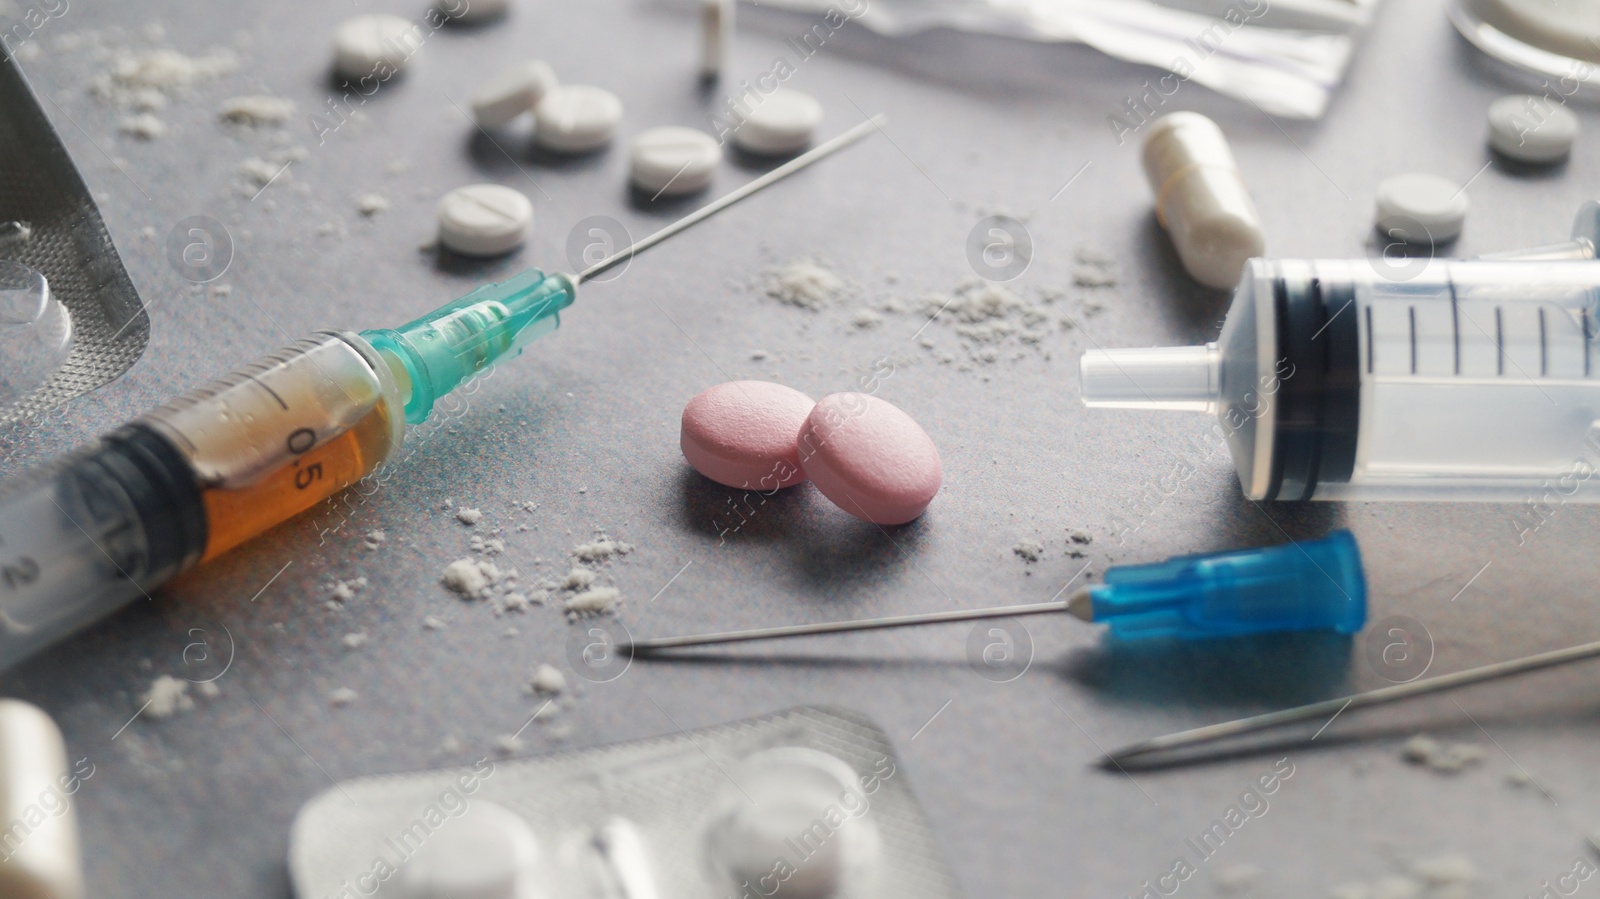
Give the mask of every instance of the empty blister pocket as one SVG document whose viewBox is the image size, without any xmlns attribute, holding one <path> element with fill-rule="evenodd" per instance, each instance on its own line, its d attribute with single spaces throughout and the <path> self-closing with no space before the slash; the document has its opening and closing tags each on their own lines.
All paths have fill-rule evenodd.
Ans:
<svg viewBox="0 0 1600 899">
<path fill-rule="evenodd" d="M 552 899 L 582 896 L 689 899 L 845 896 L 855 899 L 955 899 L 960 893 L 883 732 L 858 715 L 829 709 L 801 708 L 764 717 L 641 741 L 518 760 L 482 760 L 465 768 L 353 779 L 338 784 L 303 805 L 292 828 L 288 864 L 299 899 L 351 899 L 376 892 L 412 899 L 453 888 L 472 895 Z M 833 783 L 840 789 L 831 802 L 825 796 Z M 472 836 L 488 828 L 494 837 Z"/>
<path fill-rule="evenodd" d="M 0 61 L 0 260 L 19 264 L 43 276 L 56 307 L 40 308 L 40 321 L 9 322 L 10 342 L 30 348 L 28 355 L 8 354 L 0 358 L 11 395 L 10 403 L 0 403 L 0 424 L 46 411 L 113 380 L 136 362 L 148 343 L 149 319 L 84 182 L 18 66 L 15 54 L 5 53 Z M 58 339 L 64 327 L 70 328 L 71 343 Z M 46 358 L 54 369 L 40 370 L 40 358 Z M 70 317 L 70 324 L 59 320 L 62 308 Z"/>
</svg>

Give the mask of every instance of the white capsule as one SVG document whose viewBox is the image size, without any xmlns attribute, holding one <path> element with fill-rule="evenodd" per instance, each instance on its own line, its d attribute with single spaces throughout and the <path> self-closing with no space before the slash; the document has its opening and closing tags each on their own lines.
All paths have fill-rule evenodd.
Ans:
<svg viewBox="0 0 1600 899">
<path fill-rule="evenodd" d="M 1465 189 L 1446 178 L 1426 173 L 1411 173 L 1392 177 L 1379 184 L 1376 193 L 1376 228 L 1381 234 L 1417 245 L 1449 242 L 1459 236 L 1469 209 L 1469 202 Z M 1419 226 L 1423 233 L 1413 233 Z"/>
<path fill-rule="evenodd" d="M 472 98 L 471 107 L 474 119 L 483 127 L 492 128 L 504 125 L 518 116 L 535 108 L 545 95 L 559 84 L 553 69 L 545 62 L 535 60 L 521 63 L 500 72 L 482 84 Z"/>
<path fill-rule="evenodd" d="M 1257 210 L 1247 190 L 1228 143 L 1220 128 L 1210 119 L 1194 112 L 1179 112 L 1162 117 L 1153 124 L 1143 146 L 1143 166 L 1154 195 L 1158 220 L 1167 230 L 1186 270 L 1199 282 L 1212 288 L 1227 289 L 1236 286 L 1246 261 L 1264 252 L 1264 240 Z"/>
<path fill-rule="evenodd" d="M 613 94 L 601 88 L 584 85 L 561 85 L 549 91 L 537 105 L 535 139 L 542 148 L 559 153 L 582 153 L 596 150 L 610 142 L 622 118 L 623 108 L 620 100 Z"/>
<path fill-rule="evenodd" d="M 647 131 L 635 137 L 630 154 L 630 176 L 633 183 L 652 197 L 664 195 L 679 196 L 705 189 L 722 157 L 721 147 L 711 135 L 687 127 L 663 127 Z"/>
<path fill-rule="evenodd" d="M 356 80 L 370 75 L 383 81 L 402 71 L 424 40 L 424 32 L 417 26 L 403 18 L 386 14 L 366 14 L 349 18 L 340 24 L 334 33 L 335 72 L 346 79 Z"/>
<path fill-rule="evenodd" d="M 747 152 L 763 155 L 785 155 L 798 152 L 810 145 L 823 117 L 823 110 L 819 102 L 809 95 L 794 89 L 780 88 L 769 95 L 757 97 L 744 121 L 734 131 L 733 138 L 736 144 Z"/>
<path fill-rule="evenodd" d="M 1533 165 L 1545 165 L 1557 162 L 1569 156 L 1579 131 L 1579 118 L 1565 106 L 1542 97 L 1529 95 L 1511 95 L 1499 99 L 1490 105 L 1488 115 L 1490 148 L 1512 160 Z"/>
<path fill-rule="evenodd" d="M 701 0 L 700 9 L 702 32 L 702 77 L 709 81 L 719 79 L 726 65 L 733 40 L 736 0 Z"/>
<path fill-rule="evenodd" d="M 49 716 L 39 708 L 18 700 L 0 699 L 0 848 L 5 860 L 0 866 L 0 896 L 22 899 L 82 899 L 85 893 L 74 796 L 95 769 L 87 759 L 69 767 L 63 736 Z"/>
<path fill-rule="evenodd" d="M 454 190 L 442 197 L 437 211 L 440 243 L 448 249 L 463 255 L 478 257 L 496 256 L 514 250 L 523 243 L 534 218 L 533 206 L 526 196 L 511 188 L 493 184 L 475 184 Z"/>
</svg>

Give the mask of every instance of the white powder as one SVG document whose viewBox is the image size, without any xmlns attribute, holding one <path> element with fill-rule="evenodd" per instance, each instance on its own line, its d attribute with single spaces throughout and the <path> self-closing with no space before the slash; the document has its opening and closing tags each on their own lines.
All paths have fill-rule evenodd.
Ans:
<svg viewBox="0 0 1600 899">
<path fill-rule="evenodd" d="M 1486 754 L 1480 746 L 1462 743 L 1450 744 L 1425 735 L 1418 735 L 1406 741 L 1401 750 L 1402 758 L 1410 763 L 1425 766 L 1437 772 L 1449 774 L 1458 773 L 1467 767 L 1483 763 Z"/>
<path fill-rule="evenodd" d="M 578 616 L 607 614 L 612 611 L 621 598 L 620 590 L 610 587 L 595 587 L 568 598 L 564 603 L 565 610 Z"/>
<path fill-rule="evenodd" d="M 355 702 L 359 698 L 359 694 L 354 689 L 347 687 L 341 687 L 335 689 L 328 694 L 328 701 L 331 706 L 336 708 L 347 706 Z"/>
<path fill-rule="evenodd" d="M 874 328 L 882 324 L 883 320 L 882 316 L 870 309 L 861 309 L 857 311 L 852 319 L 852 324 L 859 329 L 867 329 Z"/>
<path fill-rule="evenodd" d="M 221 695 L 221 691 L 219 686 L 213 681 L 202 681 L 196 685 L 196 690 L 201 697 L 208 700 L 218 699 Z"/>
<path fill-rule="evenodd" d="M 503 631 L 502 636 L 508 639 L 516 637 L 520 635 L 520 631 L 517 627 L 511 626 L 513 627 L 508 627 Z"/>
<path fill-rule="evenodd" d="M 189 681 L 165 675 L 161 675 L 155 678 L 142 698 L 144 703 L 141 715 L 157 720 L 164 720 L 178 713 L 190 711 L 194 708 L 194 703 L 187 695 Z"/>
<path fill-rule="evenodd" d="M 263 187 L 277 179 L 286 179 L 289 175 L 285 168 L 286 163 L 275 163 L 259 157 L 250 157 L 240 163 L 237 169 L 239 173 L 258 187 Z"/>
<path fill-rule="evenodd" d="M 1451 853 L 1414 860 L 1410 866 L 1411 875 L 1433 886 L 1446 886 L 1466 884 L 1474 882 L 1478 879 L 1477 869 L 1469 858 L 1458 853 Z"/>
<path fill-rule="evenodd" d="M 355 632 L 344 635 L 341 639 L 341 642 L 344 647 L 351 650 L 358 649 L 365 645 L 368 641 L 368 635 L 363 632 Z"/>
<path fill-rule="evenodd" d="M 166 124 L 159 118 L 147 111 L 121 120 L 119 127 L 123 133 L 145 140 L 154 140 L 164 135 L 167 130 Z"/>
<path fill-rule="evenodd" d="M 1422 885 L 1408 877 L 1397 875 L 1390 875 L 1379 880 L 1373 885 L 1369 894 L 1370 899 L 1416 899 L 1422 893 Z"/>
<path fill-rule="evenodd" d="M 1025 298 L 1002 286 L 969 281 L 959 286 L 952 294 L 931 296 L 924 300 L 919 311 L 933 322 L 952 327 L 973 361 L 983 364 L 991 364 L 999 360 L 1001 348 L 1008 345 L 1038 346 L 1052 333 L 1055 320 L 1046 307 L 1056 299 L 1053 295 L 1043 295 L 1042 299 Z M 952 362 L 954 357 L 937 350 L 931 340 L 923 339 L 922 345 L 934 353 L 941 363 Z"/>
<path fill-rule="evenodd" d="M 167 97 L 157 89 L 151 88 L 141 88 L 130 93 L 128 104 L 138 111 L 147 112 L 159 111 L 168 105 Z"/>
<path fill-rule="evenodd" d="M 1038 562 L 1044 555 L 1044 546 L 1036 540 L 1024 539 L 1018 541 L 1012 548 L 1013 553 L 1029 563 Z"/>
<path fill-rule="evenodd" d="M 336 582 L 331 590 L 332 599 L 340 603 L 347 603 L 355 599 L 357 592 L 364 588 L 367 582 L 364 576 L 350 581 L 341 580 Z"/>
<path fill-rule="evenodd" d="M 526 595 L 519 593 L 510 593 L 501 598 L 501 608 L 505 611 L 510 611 L 523 612 L 527 611 L 530 605 L 529 599 Z"/>
<path fill-rule="evenodd" d="M 831 271 L 813 262 L 797 261 L 770 275 L 766 295 L 786 304 L 814 311 L 820 309 L 838 295 L 844 288 L 844 282 Z"/>
<path fill-rule="evenodd" d="M 482 518 L 482 513 L 479 509 L 462 507 L 455 513 L 458 520 L 467 525 L 476 525 Z"/>
<path fill-rule="evenodd" d="M 509 756 L 515 753 L 521 749 L 523 744 L 520 738 L 514 735 L 507 734 L 496 737 L 494 743 L 496 749 L 500 754 Z"/>
<path fill-rule="evenodd" d="M 505 549 L 504 539 L 498 538 L 490 538 L 486 539 L 475 534 L 469 540 L 469 548 L 475 552 L 481 552 L 491 555 L 502 553 Z"/>
<path fill-rule="evenodd" d="M 452 734 L 448 734 L 442 740 L 439 747 L 440 751 L 449 754 L 455 754 L 460 752 L 464 749 L 464 745 L 460 738 Z"/>
<path fill-rule="evenodd" d="M 423 618 L 423 627 L 429 630 L 435 631 L 443 629 L 447 627 L 447 623 L 441 619 L 435 616 L 430 615 Z"/>
<path fill-rule="evenodd" d="M 529 684 L 530 688 L 537 693 L 552 695 L 562 694 L 566 689 L 567 685 L 566 678 L 560 670 L 549 664 L 541 664 L 532 673 Z"/>
<path fill-rule="evenodd" d="M 929 296 L 923 303 L 923 314 L 949 316 L 960 322 L 971 324 L 1004 318 L 1023 307 L 1025 303 L 1015 294 L 1002 286 L 969 284 L 961 286 L 952 296 Z"/>
<path fill-rule="evenodd" d="M 219 113 L 221 119 L 228 122 L 251 126 L 256 126 L 282 123 L 293 113 L 295 104 L 291 100 L 267 95 L 248 95 L 231 98 L 225 101 Z"/>
<path fill-rule="evenodd" d="M 376 193 L 366 193 L 359 197 L 357 203 L 358 209 L 363 216 L 370 217 L 374 216 L 381 212 L 386 211 L 389 207 L 389 202 L 383 195 Z"/>
<path fill-rule="evenodd" d="M 464 599 L 476 599 L 485 596 L 504 574 L 491 562 L 469 558 L 463 558 L 450 563 L 444 570 L 441 580 L 446 587 L 457 593 Z"/>
<path fill-rule="evenodd" d="M 1401 750 L 1402 758 L 1406 761 L 1414 763 L 1425 763 L 1435 755 L 1441 749 L 1441 744 L 1435 739 L 1425 735 L 1416 735 L 1406 741 Z"/>
<path fill-rule="evenodd" d="M 379 529 L 371 531 L 365 536 L 365 546 L 369 549 L 377 549 L 386 542 L 387 536 L 384 530 Z"/>
<path fill-rule="evenodd" d="M 1219 893 L 1231 895 L 1250 893 L 1260 882 L 1263 875 L 1262 869 L 1252 864 L 1234 864 L 1216 870 L 1212 877 Z"/>
<path fill-rule="evenodd" d="M 596 572 L 580 567 L 573 567 L 559 585 L 560 589 L 579 591 L 589 587 L 596 578 Z"/>
<path fill-rule="evenodd" d="M 123 105 L 133 105 L 144 99 L 146 91 L 163 92 L 184 89 L 200 82 L 208 82 L 235 71 L 238 61 L 229 51 L 218 51 L 209 55 L 192 57 L 170 49 L 158 49 L 139 54 L 123 54 L 114 59 L 107 71 L 96 77 L 92 87 L 93 92 L 103 99 Z"/>
<path fill-rule="evenodd" d="M 573 556 L 584 562 L 604 562 L 615 556 L 624 555 L 632 551 L 634 547 L 630 544 L 615 540 L 603 534 L 599 534 L 589 542 L 577 545 L 572 551 Z"/>
<path fill-rule="evenodd" d="M 1072 283 L 1083 288 L 1114 288 L 1117 284 L 1117 270 L 1110 256 L 1086 248 L 1077 252 L 1077 266 L 1072 267 Z"/>
</svg>

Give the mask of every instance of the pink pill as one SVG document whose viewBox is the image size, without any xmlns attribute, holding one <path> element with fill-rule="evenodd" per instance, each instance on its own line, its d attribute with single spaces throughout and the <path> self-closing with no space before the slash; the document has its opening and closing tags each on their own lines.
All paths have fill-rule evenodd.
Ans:
<svg viewBox="0 0 1600 899">
<path fill-rule="evenodd" d="M 942 480 L 942 463 L 932 439 L 909 415 L 887 402 L 867 394 L 845 393 L 829 395 L 815 405 L 801 430 L 797 445 L 801 466 L 824 496 L 860 519 L 883 525 L 908 523 L 922 514 L 939 490 Z"/>
<path fill-rule="evenodd" d="M 810 397 L 787 386 L 765 381 L 734 381 L 714 386 L 693 397 L 682 412 L 680 446 L 688 462 L 703 475 L 726 486 L 768 492 L 804 481 L 807 477 L 799 462 L 796 437 L 816 403 Z"/>
</svg>

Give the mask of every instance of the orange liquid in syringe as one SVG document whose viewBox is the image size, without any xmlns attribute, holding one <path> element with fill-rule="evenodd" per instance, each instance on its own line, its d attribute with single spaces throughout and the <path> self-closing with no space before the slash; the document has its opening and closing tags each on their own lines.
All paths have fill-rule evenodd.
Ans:
<svg viewBox="0 0 1600 899">
<path fill-rule="evenodd" d="M 290 463 L 247 485 L 232 489 L 212 488 L 201 495 L 208 519 L 209 535 L 202 561 L 211 559 L 270 528 L 321 503 L 329 497 L 350 486 L 378 466 L 392 451 L 392 424 L 387 402 L 381 402 L 338 437 L 293 458 Z"/>
</svg>

